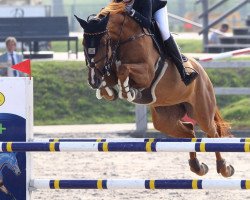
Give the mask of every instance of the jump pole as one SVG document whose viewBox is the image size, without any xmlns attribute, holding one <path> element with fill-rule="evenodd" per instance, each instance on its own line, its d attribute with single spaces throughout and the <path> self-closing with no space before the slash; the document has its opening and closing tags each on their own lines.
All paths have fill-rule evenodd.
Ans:
<svg viewBox="0 0 250 200">
<path fill-rule="evenodd" d="M 167 189 L 210 189 L 217 190 L 246 189 L 250 189 L 250 180 L 217 180 L 212 179 L 202 180 L 175 179 L 159 180 L 153 180 L 131 179 L 115 179 L 101 180 L 103 179 L 95 180 L 52 180 L 40 179 L 36 179 L 31 181 L 31 187 L 34 189 L 94 189 L 107 190 L 105 189 L 113 190 L 120 189 L 118 190 L 125 189 L 142 189 L 146 190 Z"/>
<path fill-rule="evenodd" d="M 215 143 L 233 143 L 250 142 L 250 138 L 36 138 L 31 142 L 196 142 Z"/>
<path fill-rule="evenodd" d="M 205 57 L 198 60 L 201 61 L 205 62 L 215 60 L 227 58 L 239 55 L 247 54 L 250 53 L 250 48 L 245 48 L 243 49 L 242 49 L 226 52 L 218 54 L 217 54 L 213 56 Z"/>
<path fill-rule="evenodd" d="M 194 142 L 185 142 L 185 146 L 182 142 L 108 142 L 100 142 L 102 143 L 94 142 L 46 142 L 42 143 L 34 142 L 0 142 L 0 152 L 63 152 L 250 152 L 250 142 L 234 143 L 216 143 Z"/>
</svg>

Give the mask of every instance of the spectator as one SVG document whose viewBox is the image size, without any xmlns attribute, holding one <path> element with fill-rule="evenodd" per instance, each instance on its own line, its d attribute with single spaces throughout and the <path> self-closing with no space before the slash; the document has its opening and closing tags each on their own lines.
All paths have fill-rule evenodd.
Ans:
<svg viewBox="0 0 250 200">
<path fill-rule="evenodd" d="M 5 74 L 1 74 L 4 75 L 6 75 L 10 77 L 17 77 L 24 76 L 24 74 L 23 73 L 16 70 L 14 70 L 10 67 L 18 63 L 22 62 L 23 58 L 23 56 L 17 53 L 16 50 L 16 46 L 17 42 L 15 38 L 13 37 L 9 37 L 5 39 L 6 48 L 6 52 L 1 55 L 0 58 L 0 63 L 5 63 L 5 66 L 7 66 L 7 69 Z"/>
<path fill-rule="evenodd" d="M 214 32 L 210 35 L 209 42 L 211 44 L 220 44 L 220 38 L 219 40 L 220 34 Z M 220 28 L 220 32 L 222 33 L 226 33 L 229 29 L 229 25 L 227 24 L 222 24 Z"/>
</svg>

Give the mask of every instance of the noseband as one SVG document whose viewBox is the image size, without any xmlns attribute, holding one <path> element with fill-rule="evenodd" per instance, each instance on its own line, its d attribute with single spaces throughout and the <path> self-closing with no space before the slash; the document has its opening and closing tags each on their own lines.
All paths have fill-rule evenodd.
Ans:
<svg viewBox="0 0 250 200">
<path fill-rule="evenodd" d="M 97 69 L 99 78 L 103 79 L 105 75 L 110 76 L 111 67 L 113 64 L 117 59 L 117 53 L 120 46 L 129 42 L 131 42 L 137 39 L 147 35 L 152 35 L 145 33 L 145 32 L 142 27 L 142 33 L 138 34 L 139 35 L 134 35 L 130 37 L 126 40 L 125 41 L 121 41 L 121 37 L 125 23 L 125 20 L 127 15 L 125 13 L 124 17 L 120 30 L 119 36 L 117 41 L 116 42 L 112 40 L 111 36 L 110 38 L 109 30 L 107 28 L 106 30 L 102 32 L 92 33 L 84 33 L 84 35 L 95 36 L 101 35 L 103 34 L 104 36 L 107 35 L 106 44 L 105 42 L 106 47 L 106 51 L 105 55 L 96 61 L 95 62 L 94 58 L 90 58 L 87 51 L 87 48 L 84 48 L 84 52 L 86 60 L 86 64 L 88 68 L 95 69 L 93 68 Z M 105 60 L 105 63 L 103 67 L 101 68 L 96 68 L 96 65 L 103 60 Z M 109 58 L 109 45 L 111 48 L 111 55 Z"/>
</svg>

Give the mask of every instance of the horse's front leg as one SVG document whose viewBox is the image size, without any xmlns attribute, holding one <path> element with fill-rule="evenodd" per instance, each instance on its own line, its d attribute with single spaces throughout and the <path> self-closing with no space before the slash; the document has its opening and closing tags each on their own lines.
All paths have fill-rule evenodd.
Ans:
<svg viewBox="0 0 250 200">
<path fill-rule="evenodd" d="M 113 101 L 117 99 L 118 97 L 118 92 L 112 87 L 103 87 L 101 88 L 96 90 L 96 95 L 97 99 L 101 99 L 103 98 L 109 101 Z"/>
<path fill-rule="evenodd" d="M 136 99 L 140 99 L 141 97 L 141 91 L 138 89 L 131 87 L 129 81 L 130 83 L 130 78 L 129 76 L 124 80 L 120 80 L 120 79 L 118 80 L 119 94 L 119 98 L 121 99 L 125 99 L 130 102 L 134 101 Z"/>
<path fill-rule="evenodd" d="M 149 87 L 151 82 L 154 75 L 154 74 L 149 75 L 149 71 L 146 66 L 148 66 L 144 64 L 123 64 L 119 66 L 117 75 L 118 77 L 119 97 L 119 98 L 124 99 L 122 98 L 129 100 L 127 101 L 132 102 L 133 100 L 141 98 L 141 93 L 140 89 L 146 88 Z"/>
</svg>

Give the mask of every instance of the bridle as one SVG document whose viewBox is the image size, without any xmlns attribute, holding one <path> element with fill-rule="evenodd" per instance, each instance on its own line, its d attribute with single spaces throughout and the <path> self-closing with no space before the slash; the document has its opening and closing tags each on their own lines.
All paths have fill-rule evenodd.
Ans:
<svg viewBox="0 0 250 200">
<path fill-rule="evenodd" d="M 103 35 L 103 36 L 107 35 L 105 44 L 106 48 L 106 50 L 105 55 L 96 61 L 92 58 L 89 57 L 88 53 L 86 48 L 84 48 L 84 52 L 86 60 L 86 64 L 88 68 L 92 69 L 96 69 L 98 73 L 97 76 L 103 80 L 105 75 L 110 76 L 111 68 L 111 67 L 117 59 L 117 54 L 120 47 L 120 46 L 138 39 L 145 36 L 150 36 L 151 34 L 146 33 L 143 28 L 141 33 L 130 37 L 124 41 L 121 41 L 121 36 L 123 31 L 126 18 L 127 14 L 123 14 L 124 18 L 122 23 L 117 41 L 113 41 L 111 37 L 110 36 L 108 28 L 104 31 L 95 33 L 86 33 L 85 31 L 84 35 L 95 36 L 99 36 Z M 101 68 L 96 68 L 96 65 L 103 60 L 105 60 L 105 65 Z M 109 58 L 109 47 L 111 47 L 111 55 Z"/>
<path fill-rule="evenodd" d="M 106 46 L 106 51 L 105 55 L 96 61 L 95 62 L 94 58 L 90 58 L 89 53 L 86 47 L 84 47 L 84 52 L 86 60 L 86 64 L 88 68 L 93 69 L 94 69 L 94 68 L 98 69 L 99 74 L 100 74 L 102 77 L 104 73 L 105 75 L 105 67 L 103 70 L 101 69 L 95 68 L 97 67 L 95 66 L 100 62 L 105 59 L 106 60 L 107 60 L 109 52 L 109 46 L 111 39 L 109 35 L 107 28 L 106 30 L 102 32 L 92 33 L 86 33 L 85 31 L 84 35 L 92 36 L 96 36 L 107 35 L 106 43 L 105 48 Z"/>
</svg>

